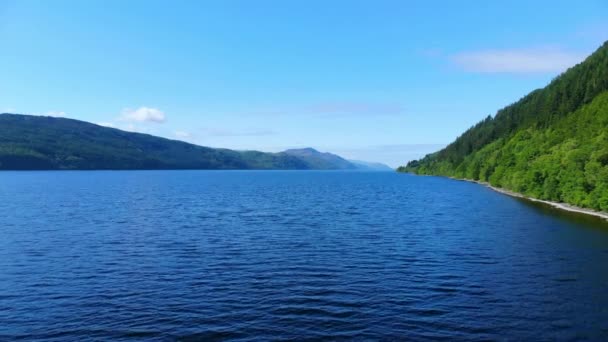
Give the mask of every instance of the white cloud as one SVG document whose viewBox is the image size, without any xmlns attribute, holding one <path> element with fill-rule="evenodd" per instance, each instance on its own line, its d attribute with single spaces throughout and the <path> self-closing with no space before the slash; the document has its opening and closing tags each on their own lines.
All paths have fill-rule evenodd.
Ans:
<svg viewBox="0 0 608 342">
<path fill-rule="evenodd" d="M 138 128 L 133 124 L 128 124 L 123 126 L 122 125 L 121 129 L 126 131 L 133 132 L 137 132 L 138 130 Z"/>
<path fill-rule="evenodd" d="M 395 115 L 402 114 L 404 110 L 402 105 L 395 103 L 381 103 L 359 102 L 328 102 L 326 103 L 321 103 L 310 106 L 306 108 L 306 111 L 314 114 L 329 115 L 339 115 L 352 116 L 361 115 L 365 116 L 390 115 Z"/>
<path fill-rule="evenodd" d="M 267 108 L 263 108 L 253 111 L 249 110 L 246 114 L 268 115 L 272 116 L 279 115 L 287 115 L 291 116 L 295 115 L 306 116 L 327 117 L 331 118 L 336 117 L 355 117 L 378 116 L 385 116 L 400 115 L 405 113 L 404 106 L 396 102 L 381 102 L 359 101 L 331 101 L 327 102 L 323 102 L 295 105 L 283 107 Z"/>
<path fill-rule="evenodd" d="M 453 55 L 450 57 L 453 62 L 467 71 L 486 73 L 534 73 L 561 72 L 574 65 L 582 61 L 587 55 L 579 52 L 566 51 L 562 49 L 548 48 L 542 48 L 540 49 L 516 49 L 494 50 L 485 50 L 464 52 Z"/>
<path fill-rule="evenodd" d="M 136 125 L 131 123 L 123 125 L 121 125 L 117 126 L 116 128 L 126 131 L 131 132 L 138 133 L 153 134 L 154 130 L 150 128 Z"/>
<path fill-rule="evenodd" d="M 109 127 L 113 128 L 116 127 L 114 123 L 108 122 L 97 122 L 96 124 L 100 126 Z"/>
<path fill-rule="evenodd" d="M 16 113 L 39 116 L 61 117 L 66 117 L 69 115 L 65 112 L 63 111 L 49 110 L 51 111 L 41 112 L 37 112 L 21 111 L 11 107 L 5 107 L 7 108 L 0 109 L 0 113 Z"/>
<path fill-rule="evenodd" d="M 258 129 L 238 130 L 215 128 L 205 128 L 201 130 L 203 135 L 207 136 L 218 137 L 236 137 L 257 136 L 261 137 L 262 136 L 269 136 L 278 134 L 277 132 L 272 130 L 266 129 Z"/>
<path fill-rule="evenodd" d="M 7 108 L 0 109 L 0 113 L 22 113 L 30 115 L 40 116 L 61 117 L 67 117 L 68 115 L 66 112 L 62 111 L 51 110 L 46 112 L 34 112 L 20 111 L 16 109 L 11 107 L 7 107 Z"/>
<path fill-rule="evenodd" d="M 145 122 L 150 122 L 161 123 L 166 120 L 165 113 L 158 109 L 143 106 L 137 109 L 126 108 L 122 112 L 121 121 Z"/>
<path fill-rule="evenodd" d="M 175 137 L 182 139 L 186 139 L 191 137 L 191 134 L 189 132 L 181 131 L 175 131 L 174 134 Z"/>
<path fill-rule="evenodd" d="M 61 117 L 65 117 L 67 116 L 66 112 L 62 111 L 49 111 L 42 114 L 40 114 L 44 116 Z"/>
<path fill-rule="evenodd" d="M 608 22 L 605 21 L 601 22 L 590 23 L 581 27 L 581 28 L 571 36 L 578 41 L 585 41 L 598 46 L 604 43 L 608 37 Z"/>
<path fill-rule="evenodd" d="M 442 49 L 438 48 L 424 48 L 426 49 L 422 49 L 418 50 L 418 54 L 424 57 L 433 58 L 441 57 L 444 55 L 444 51 Z"/>
</svg>

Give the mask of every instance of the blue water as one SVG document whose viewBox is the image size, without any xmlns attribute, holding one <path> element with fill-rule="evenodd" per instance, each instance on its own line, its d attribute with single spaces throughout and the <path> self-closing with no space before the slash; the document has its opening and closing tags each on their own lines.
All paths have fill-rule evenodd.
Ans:
<svg viewBox="0 0 608 342">
<path fill-rule="evenodd" d="M 130 171 L 122 172 L 0 172 L 0 340 L 235 340 L 302 339 L 417 340 L 440 339 L 481 340 L 608 340 L 608 228 L 598 219 L 572 215 L 505 196 L 475 184 L 444 179 L 392 173 L 341 172 L 206 171 Z"/>
</svg>

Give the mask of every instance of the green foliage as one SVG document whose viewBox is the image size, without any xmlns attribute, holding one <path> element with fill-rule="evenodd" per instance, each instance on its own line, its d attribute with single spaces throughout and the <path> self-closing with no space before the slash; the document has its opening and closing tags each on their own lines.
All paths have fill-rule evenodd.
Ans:
<svg viewBox="0 0 608 342">
<path fill-rule="evenodd" d="M 584 62 L 572 68 L 557 78 L 544 89 L 534 91 L 516 103 L 499 111 L 494 118 L 489 117 L 467 131 L 445 149 L 402 167 L 401 171 L 457 177 L 485 181 L 495 186 L 502 187 L 541 199 L 566 202 L 578 206 L 608 211 L 608 43 L 606 43 Z"/>
</svg>

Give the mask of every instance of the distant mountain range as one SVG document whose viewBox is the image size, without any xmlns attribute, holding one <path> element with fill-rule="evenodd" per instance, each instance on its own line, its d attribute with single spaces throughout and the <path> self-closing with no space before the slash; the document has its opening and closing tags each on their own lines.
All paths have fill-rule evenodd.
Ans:
<svg viewBox="0 0 608 342">
<path fill-rule="evenodd" d="M 306 162 L 315 169 L 336 169 L 353 170 L 386 171 L 393 171 L 395 170 L 386 165 L 381 163 L 368 162 L 355 160 L 348 160 L 334 154 L 325 152 L 320 152 L 312 148 L 303 148 L 301 149 L 289 149 L 283 152 L 288 155 L 294 156 Z"/>
<path fill-rule="evenodd" d="M 283 152 L 287 155 L 295 157 L 307 163 L 313 169 L 357 169 L 358 166 L 337 155 L 329 153 L 323 153 L 311 148 L 303 148 L 301 149 L 289 149 Z"/>
<path fill-rule="evenodd" d="M 180 141 L 167 139 L 146 134 L 128 132 L 113 128 L 105 127 L 82 121 L 64 118 L 11 114 L 0 114 L 0 170 L 94 170 L 165 169 L 266 169 L 289 170 L 370 170 L 375 169 L 358 162 L 352 162 L 331 153 L 322 153 L 311 148 L 289 150 L 277 153 L 268 153 L 256 151 L 241 151 L 204 147 Z"/>
<path fill-rule="evenodd" d="M 355 160 L 350 160 L 348 161 L 352 163 L 355 165 L 360 169 L 368 170 L 381 171 L 393 171 L 396 170 L 392 168 L 385 164 L 374 162 L 370 162 Z"/>
</svg>

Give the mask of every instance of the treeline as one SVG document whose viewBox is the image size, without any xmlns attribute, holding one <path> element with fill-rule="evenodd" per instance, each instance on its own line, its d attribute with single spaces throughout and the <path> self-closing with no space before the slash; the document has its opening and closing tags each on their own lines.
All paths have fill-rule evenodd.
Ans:
<svg viewBox="0 0 608 342">
<path fill-rule="evenodd" d="M 570 69 L 552 81 L 547 87 L 534 91 L 517 102 L 498 111 L 494 118 L 488 117 L 467 131 L 444 149 L 398 169 L 403 172 L 440 175 L 486 181 L 495 186 L 502 187 L 542 199 L 564 202 L 579 206 L 608 211 L 608 43 L 606 43 L 584 62 Z"/>
<path fill-rule="evenodd" d="M 50 170 L 143 169 L 320 169 L 339 169 L 343 166 L 326 163 L 322 165 L 285 153 L 267 153 L 255 151 L 237 151 L 226 149 L 210 148 L 144 134 L 128 132 L 71 119 L 11 114 L 0 114 L 0 170 Z"/>
</svg>

